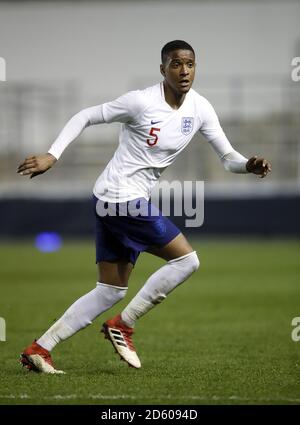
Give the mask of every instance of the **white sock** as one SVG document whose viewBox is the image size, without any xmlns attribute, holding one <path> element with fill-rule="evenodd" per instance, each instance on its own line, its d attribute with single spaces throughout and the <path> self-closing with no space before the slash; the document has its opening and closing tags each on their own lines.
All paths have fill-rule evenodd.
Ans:
<svg viewBox="0 0 300 425">
<path fill-rule="evenodd" d="M 120 287 L 98 282 L 95 288 L 91 291 L 80 298 L 68 308 L 61 318 L 56 321 L 53 326 L 42 335 L 37 341 L 38 344 L 49 351 L 51 351 L 59 342 L 68 338 L 80 330 L 91 324 L 95 318 L 121 300 L 126 295 L 127 287 Z"/>
<path fill-rule="evenodd" d="M 195 251 L 191 252 L 191 253 L 170 261 L 149 277 L 145 284 L 137 294 L 130 302 L 121 313 L 121 317 L 125 324 L 130 327 L 134 327 L 136 320 L 145 314 L 157 304 L 163 301 L 169 293 L 181 283 L 183 283 L 200 265 L 199 260 Z"/>
</svg>

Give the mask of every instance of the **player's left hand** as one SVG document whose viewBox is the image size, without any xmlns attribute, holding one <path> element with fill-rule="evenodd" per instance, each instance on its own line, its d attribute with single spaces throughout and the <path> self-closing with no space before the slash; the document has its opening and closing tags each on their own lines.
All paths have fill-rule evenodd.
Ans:
<svg viewBox="0 0 300 425">
<path fill-rule="evenodd" d="M 263 158 L 259 158 L 256 156 L 254 156 L 250 158 L 246 164 L 246 168 L 249 173 L 253 173 L 260 176 L 262 178 L 264 178 L 271 170 L 271 163 L 265 159 Z"/>
</svg>

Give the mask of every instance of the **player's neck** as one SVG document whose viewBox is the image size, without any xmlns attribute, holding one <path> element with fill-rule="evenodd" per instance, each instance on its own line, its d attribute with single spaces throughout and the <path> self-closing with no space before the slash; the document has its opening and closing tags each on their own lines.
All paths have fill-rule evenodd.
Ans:
<svg viewBox="0 0 300 425">
<path fill-rule="evenodd" d="M 181 94 L 175 93 L 168 84 L 164 81 L 163 84 L 164 90 L 164 94 L 165 100 L 169 105 L 172 109 L 179 109 L 182 104 L 184 101 L 186 94 L 187 93 Z"/>
</svg>

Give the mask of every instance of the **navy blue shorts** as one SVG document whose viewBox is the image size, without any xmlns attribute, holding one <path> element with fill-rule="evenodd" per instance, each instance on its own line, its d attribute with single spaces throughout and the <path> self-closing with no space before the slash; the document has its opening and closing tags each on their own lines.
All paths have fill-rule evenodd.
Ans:
<svg viewBox="0 0 300 425">
<path fill-rule="evenodd" d="M 104 261 L 113 262 L 119 260 L 123 260 L 135 264 L 140 252 L 146 251 L 150 246 L 159 247 L 164 246 L 176 237 L 181 232 L 155 205 L 143 198 L 115 204 L 102 201 L 93 195 L 94 212 L 96 219 L 96 262 Z M 109 212 L 109 214 L 104 215 L 103 211 Z M 140 215 L 136 215 L 138 210 Z"/>
</svg>

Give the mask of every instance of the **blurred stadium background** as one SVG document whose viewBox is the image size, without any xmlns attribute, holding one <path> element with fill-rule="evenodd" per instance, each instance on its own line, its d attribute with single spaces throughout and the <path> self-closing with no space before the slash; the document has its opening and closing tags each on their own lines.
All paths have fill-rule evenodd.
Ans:
<svg viewBox="0 0 300 425">
<path fill-rule="evenodd" d="M 300 56 L 300 1 L 217 1 L 128 1 L 0 1 L 0 56 L 6 60 L 6 82 L 0 82 L 0 316 L 6 319 L 8 340 L 0 345 L 1 367 L 0 374 L 0 404 L 87 403 L 240 403 L 300 403 L 299 378 L 299 346 L 291 338 L 291 319 L 299 315 L 300 155 L 300 82 L 291 81 L 292 58 Z M 112 155 L 118 143 L 118 124 L 97 126 L 88 129 L 65 152 L 53 170 L 32 180 L 16 175 L 17 166 L 28 155 L 46 152 L 68 119 L 81 109 L 113 99 L 129 90 L 146 87 L 162 80 L 159 71 L 161 46 L 173 39 L 185 39 L 195 48 L 198 65 L 194 88 L 211 101 L 233 146 L 247 157 L 258 153 L 272 162 L 272 174 L 262 180 L 252 175 L 234 175 L 225 171 L 214 152 L 200 136 L 195 137 L 186 150 L 163 175 L 163 180 L 205 180 L 205 218 L 203 227 L 186 229 L 178 216 L 175 221 L 185 233 L 195 237 L 194 246 L 199 252 L 202 264 L 201 269 L 153 314 L 143 318 L 135 339 L 144 366 L 142 373 L 124 369 L 112 355 L 111 347 L 99 340 L 99 321 L 55 350 L 55 362 L 69 373 L 62 380 L 23 374 L 16 366 L 19 351 L 58 318 L 67 306 L 93 286 L 96 279 L 93 241 L 93 215 L 90 200 L 94 182 Z M 146 277 L 162 264 L 160 260 L 144 253 L 131 278 L 128 296 L 122 306 L 134 295 Z M 56 232 L 64 239 L 61 251 L 46 256 L 35 248 L 34 239 L 42 232 Z M 100 317 L 102 321 L 118 311 L 114 310 Z"/>
<path fill-rule="evenodd" d="M 66 151 L 54 170 L 43 176 L 30 181 L 17 175 L 15 171 L 18 163 L 30 154 L 46 152 L 67 120 L 82 108 L 111 100 L 131 89 L 146 87 L 161 80 L 159 72 L 160 50 L 164 43 L 175 38 L 185 39 L 193 45 L 197 54 L 198 68 L 194 88 L 211 101 L 232 144 L 247 157 L 258 153 L 271 161 L 274 171 L 262 182 L 253 176 L 237 176 L 226 172 L 209 146 L 200 136 L 196 137 L 177 162 L 164 173 L 163 180 L 205 180 L 205 226 L 198 231 L 208 233 L 299 234 L 300 144 L 300 82 L 291 81 L 291 59 L 300 54 L 299 1 L 246 1 L 242 3 L 234 1 L 140 2 L 136 1 L 62 2 L 0 2 L 0 19 L 1 55 L 6 61 L 7 82 L 0 82 L 0 180 L 1 212 L 0 235 L 7 237 L 27 235 L 45 228 L 56 228 L 67 235 L 90 235 L 91 226 L 87 203 L 95 180 L 111 157 L 118 143 L 118 124 L 90 128 Z M 47 214 L 42 214 L 38 207 L 42 199 L 47 205 Z M 80 217 L 80 226 L 74 216 L 77 210 Z"/>
</svg>

